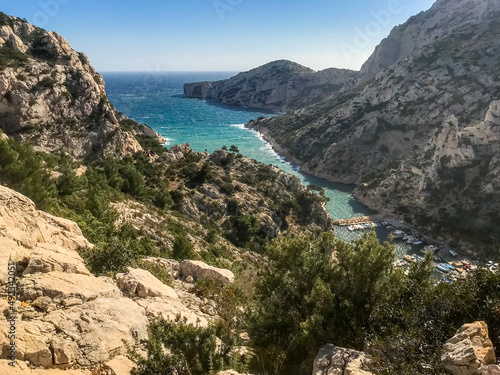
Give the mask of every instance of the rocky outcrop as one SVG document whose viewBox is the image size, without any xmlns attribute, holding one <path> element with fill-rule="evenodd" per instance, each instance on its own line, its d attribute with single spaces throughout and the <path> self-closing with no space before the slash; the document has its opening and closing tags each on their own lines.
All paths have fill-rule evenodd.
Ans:
<svg viewBox="0 0 500 375">
<path fill-rule="evenodd" d="M 302 171 L 328 180 L 359 185 L 354 195 L 373 209 L 402 216 L 407 222 L 461 241 L 478 244 L 477 240 L 495 245 L 500 237 L 498 229 L 500 204 L 499 126 L 499 111 L 500 75 L 497 64 L 500 57 L 500 43 L 498 39 L 500 2 L 487 0 L 438 0 L 430 10 L 415 17 L 396 29 L 391 37 L 381 45 L 361 72 L 365 79 L 352 89 L 326 99 L 319 103 L 285 115 L 250 122 L 248 126 L 261 132 L 284 157 L 301 166 Z M 395 38 L 401 41 L 401 48 L 393 48 L 391 42 Z"/>
<path fill-rule="evenodd" d="M 40 29 L 18 18 L 10 17 L 2 13 L 0 29 L 0 52 L 4 57 L 0 65 L 0 128 L 7 134 L 22 140 L 31 140 L 38 149 L 49 152 L 64 150 L 77 159 L 108 155 L 121 157 L 143 150 L 134 135 L 154 138 L 163 141 L 155 132 L 143 125 L 135 123 L 116 111 L 112 105 L 108 102 L 103 79 L 94 69 L 85 55 L 71 49 L 67 41 L 58 34 Z"/>
<path fill-rule="evenodd" d="M 16 357 L 20 362 L 12 372 L 0 371 L 6 373 L 57 374 L 57 370 L 43 371 L 29 368 L 35 366 L 47 369 L 85 368 L 106 363 L 110 369 L 129 368 L 131 363 L 115 357 L 127 354 L 127 346 L 139 348 L 148 337 L 148 326 L 150 321 L 161 316 L 167 319 L 174 319 L 179 315 L 186 318 L 189 324 L 208 326 L 208 317 L 198 309 L 184 305 L 174 289 L 162 283 L 148 272 L 140 269 L 129 269 L 127 274 L 118 276 L 117 282 L 108 277 L 96 277 L 90 274 L 76 250 L 80 247 L 92 247 L 74 222 L 52 216 L 37 210 L 31 200 L 7 188 L 0 186 L 0 267 L 2 271 L 0 278 L 0 296 L 7 296 L 7 265 L 9 261 L 16 263 L 17 285 L 17 299 L 14 306 L 17 312 L 16 331 Z M 8 339 L 10 324 L 7 320 L 10 308 L 5 297 L 0 300 L 0 370 L 8 365 L 7 357 L 10 343 Z M 66 373 L 82 374 L 86 371 L 75 371 Z"/>
<path fill-rule="evenodd" d="M 467 35 L 464 30 L 472 31 L 482 20 L 485 14 L 497 11 L 494 0 L 474 1 L 438 1 L 427 11 L 410 18 L 407 22 L 394 28 L 388 36 L 376 48 L 374 52 L 362 67 L 358 79 L 359 83 L 373 78 L 379 73 L 412 54 L 416 50 L 441 40 L 447 39 L 458 34 Z"/>
<path fill-rule="evenodd" d="M 367 360 L 366 356 L 364 353 L 349 349 L 338 347 L 331 344 L 327 344 L 321 348 L 314 361 L 312 375 L 370 375 L 373 373 L 363 370 L 363 365 Z"/>
<path fill-rule="evenodd" d="M 205 263 L 201 261 L 185 260 L 180 265 L 180 275 L 186 278 L 190 276 L 195 280 L 202 279 L 210 279 L 221 283 L 225 286 L 234 282 L 234 274 L 230 270 L 218 268 L 210 266 Z"/>
<path fill-rule="evenodd" d="M 104 366 L 109 370 L 110 374 L 108 375 L 129 375 L 135 367 L 135 363 L 131 361 L 131 360 L 124 356 L 116 356 L 113 360 L 109 361 Z"/>
<path fill-rule="evenodd" d="M 495 365 L 495 354 L 492 343 L 489 339 L 488 328 L 485 322 L 479 321 L 471 324 L 467 324 L 461 327 L 457 332 L 454 337 L 447 341 L 443 348 L 442 358 L 441 359 L 445 368 L 455 375 L 462 375 L 488 373 L 494 373 L 495 367 L 487 365 Z M 483 370 L 484 366 L 490 367 Z"/>
<path fill-rule="evenodd" d="M 160 297 L 168 299 L 177 299 L 177 295 L 172 288 L 164 284 L 157 279 L 149 272 L 144 270 L 127 267 L 128 272 L 125 274 L 118 274 L 116 277 L 118 287 L 128 296 L 137 296 L 142 298 L 149 297 Z"/>
<path fill-rule="evenodd" d="M 356 77 L 357 72 L 344 69 L 328 69 L 317 72 L 293 62 L 284 60 L 279 60 L 267 64 L 247 72 L 241 73 L 227 80 L 211 82 L 188 83 L 184 85 L 184 95 L 191 98 L 212 99 L 225 104 L 250 107 L 267 110 L 276 110 L 285 111 L 300 108 L 319 101 L 342 90 L 345 84 Z"/>
</svg>

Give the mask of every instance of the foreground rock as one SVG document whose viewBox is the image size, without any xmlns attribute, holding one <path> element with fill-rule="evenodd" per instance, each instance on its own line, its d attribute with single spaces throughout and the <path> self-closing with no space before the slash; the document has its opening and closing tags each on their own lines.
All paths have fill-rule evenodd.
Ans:
<svg viewBox="0 0 500 375">
<path fill-rule="evenodd" d="M 297 109 L 319 101 L 342 90 L 346 84 L 357 76 L 357 72 L 344 69 L 327 69 L 317 72 L 293 62 L 284 60 L 278 60 L 247 72 L 241 73 L 227 80 L 212 82 L 189 83 L 184 85 L 184 93 L 186 97 L 206 99 L 213 99 L 225 104 L 272 110 L 279 110 L 283 111 Z"/>
<path fill-rule="evenodd" d="M 489 339 L 487 323 L 480 321 L 464 325 L 459 329 L 454 337 L 447 341 L 443 348 L 442 361 L 445 368 L 455 375 L 460 375 L 484 373 L 495 373 L 483 371 L 495 371 L 494 367 L 487 366 L 495 364 L 495 354 L 492 343 Z M 483 369 L 485 366 L 490 367 Z M 479 372 L 480 368 L 483 372 Z"/>
<path fill-rule="evenodd" d="M 126 295 L 133 296 L 138 296 L 143 298 L 148 297 L 161 297 L 169 299 L 177 299 L 177 295 L 173 289 L 160 281 L 149 272 L 141 269 L 136 269 L 128 267 L 128 272 L 125 274 L 118 274 L 116 278 L 117 280 L 117 284 Z"/>
<path fill-rule="evenodd" d="M 180 265 L 180 275 L 186 278 L 190 276 L 195 280 L 202 279 L 210 279 L 221 283 L 225 286 L 234 282 L 234 274 L 230 270 L 218 268 L 210 266 L 205 263 L 201 261 L 185 260 Z"/>
<path fill-rule="evenodd" d="M 372 375 L 372 373 L 364 370 L 362 368 L 367 359 L 364 353 L 349 349 L 338 347 L 332 344 L 329 344 L 322 347 L 319 352 L 314 361 L 312 375 Z"/>
<path fill-rule="evenodd" d="M 20 365 L 12 373 L 8 367 L 3 371 L 6 361 L 0 361 L 0 374 L 58 374 L 59 370 L 32 370 L 31 367 L 66 369 L 71 367 L 86 368 L 107 363 L 110 369 L 128 368 L 132 365 L 122 358 L 114 359 L 127 354 L 127 347 L 139 348 L 148 338 L 148 326 L 151 320 L 162 316 L 167 319 L 175 319 L 178 314 L 185 317 L 189 323 L 207 326 L 208 322 L 206 315 L 193 307 L 189 308 L 180 301 L 174 289 L 163 284 L 147 271 L 129 268 L 128 273 L 118 277 L 118 286 L 112 278 L 92 276 L 76 251 L 79 246 L 92 246 L 82 235 L 76 223 L 37 211 L 31 200 L 7 188 L 0 186 L 0 266 L 3 273 L 0 283 L 0 295 L 7 296 L 6 273 L 9 259 L 16 264 L 18 280 L 18 300 L 15 305 L 17 311 L 16 334 L 16 355 Z M 0 359 L 7 359 L 10 341 L 8 337 L 10 325 L 7 321 L 9 306 L 3 297 L 0 301 Z M 78 375 L 86 371 L 71 371 L 66 373 Z"/>
</svg>

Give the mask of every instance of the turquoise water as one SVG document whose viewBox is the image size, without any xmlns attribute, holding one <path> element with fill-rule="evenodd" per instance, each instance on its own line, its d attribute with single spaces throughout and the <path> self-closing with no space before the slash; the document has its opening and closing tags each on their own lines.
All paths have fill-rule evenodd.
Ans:
<svg viewBox="0 0 500 375">
<path fill-rule="evenodd" d="M 209 81 L 229 78 L 235 74 L 231 72 L 161 73 L 103 73 L 109 99 L 117 109 L 136 121 L 147 124 L 168 140 L 168 145 L 189 143 L 194 150 L 211 152 L 224 146 L 236 145 L 242 154 L 266 164 L 271 164 L 299 178 L 306 186 L 310 184 L 322 186 L 325 190 L 325 195 L 330 198 L 327 208 L 332 218 L 337 219 L 357 217 L 372 213 L 369 209 L 358 202 L 352 197 L 353 186 L 333 183 L 300 173 L 297 167 L 286 161 L 275 152 L 268 143 L 264 141 L 258 132 L 244 128 L 243 124 L 260 116 L 270 116 L 274 114 L 248 109 L 221 105 L 214 102 L 183 97 L 183 84 L 188 82 Z"/>
</svg>

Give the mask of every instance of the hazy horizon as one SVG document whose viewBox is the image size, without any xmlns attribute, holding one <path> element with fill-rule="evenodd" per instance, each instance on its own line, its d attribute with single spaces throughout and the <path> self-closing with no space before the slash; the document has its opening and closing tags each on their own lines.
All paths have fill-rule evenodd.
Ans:
<svg viewBox="0 0 500 375">
<path fill-rule="evenodd" d="M 188 2 L 180 0 L 135 2 L 131 0 L 101 2 L 92 0 L 83 3 L 72 0 L 21 0 L 16 2 L 2 2 L 0 10 L 10 15 L 27 19 L 31 23 L 48 30 L 55 31 L 67 39 L 73 49 L 83 52 L 89 57 L 93 66 L 101 72 L 237 72 L 249 70 L 275 60 L 287 59 L 316 70 L 331 68 L 343 68 L 357 70 L 394 26 L 404 23 L 410 17 L 430 8 L 435 0 L 339 0 L 335 2 L 324 0 L 309 1 L 291 0 L 284 5 L 276 0 L 193 0 Z"/>
</svg>

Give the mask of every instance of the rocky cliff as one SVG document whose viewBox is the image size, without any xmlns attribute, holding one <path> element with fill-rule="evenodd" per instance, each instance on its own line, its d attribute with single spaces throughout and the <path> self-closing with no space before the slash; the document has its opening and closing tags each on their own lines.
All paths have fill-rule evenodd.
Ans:
<svg viewBox="0 0 500 375">
<path fill-rule="evenodd" d="M 224 104 L 242 106 L 261 109 L 285 111 L 300 108 L 319 101 L 340 91 L 346 83 L 352 80 L 357 76 L 357 72 L 344 69 L 328 69 L 317 72 L 290 61 L 282 60 L 272 62 L 247 72 L 241 73 L 227 80 L 211 82 L 188 83 L 184 85 L 185 97 L 216 100 Z"/>
<path fill-rule="evenodd" d="M 142 149 L 134 135 L 160 138 L 149 128 L 131 121 L 116 111 L 108 101 L 102 77 L 96 73 L 85 54 L 74 51 L 65 39 L 55 32 L 49 32 L 34 26 L 21 19 L 8 16 L 0 13 L 0 129 L 20 140 L 31 140 L 39 149 L 50 152 L 64 149 L 77 159 L 107 154 L 120 155 L 131 154 Z"/>
<path fill-rule="evenodd" d="M 449 233 L 454 239 L 465 238 L 470 242 L 495 243 L 499 239 L 500 172 L 498 158 L 499 145 L 500 45 L 497 36 L 500 31 L 500 2 L 487 0 L 455 1 L 439 0 L 430 10 L 410 19 L 407 23 L 394 29 L 390 37 L 381 44 L 362 69 L 360 83 L 353 89 L 326 99 L 319 103 L 283 116 L 249 122 L 249 126 L 259 130 L 286 156 L 302 166 L 304 171 L 330 180 L 358 184 L 356 196 L 374 209 L 396 213 L 413 223 L 431 228 L 443 236 Z"/>
</svg>

